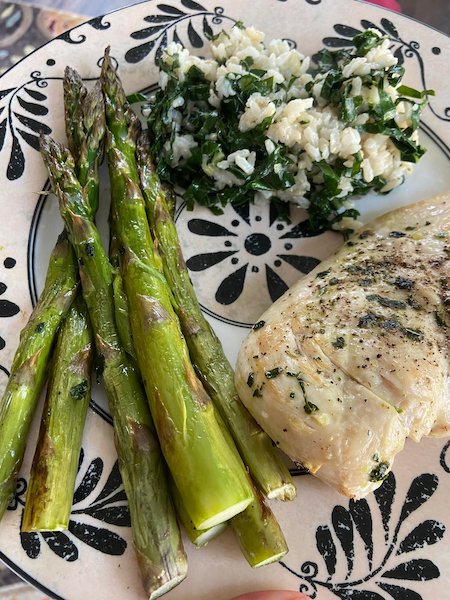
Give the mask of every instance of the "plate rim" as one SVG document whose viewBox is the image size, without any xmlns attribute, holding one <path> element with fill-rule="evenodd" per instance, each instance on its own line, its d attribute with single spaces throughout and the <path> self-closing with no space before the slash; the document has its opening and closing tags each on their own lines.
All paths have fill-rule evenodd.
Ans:
<svg viewBox="0 0 450 600">
<path fill-rule="evenodd" d="M 136 6 L 147 4 L 151 4 L 153 0 L 138 0 L 140 1 L 120 8 L 115 9 L 94 17 L 90 17 L 81 23 L 73 27 L 68 29 L 64 32 L 46 42 L 33 50 L 10 67 L 0 75 L 0 80 L 16 68 L 20 64 L 45 47 L 57 40 L 58 40 L 85 25 L 97 20 L 101 21 L 105 17 L 123 11 L 129 10 Z M 383 13 L 392 14 L 411 21 L 427 29 L 429 29 L 445 37 L 450 38 L 450 35 L 440 30 L 433 26 L 423 22 L 416 18 L 398 11 L 369 2 L 366 0 L 337 0 L 341 2 L 356 2 L 362 5 L 368 5 L 375 10 L 379 10 Z M 306 0 L 307 4 L 318 5 L 322 3 L 322 0 Z M 284 2 L 285 0 L 278 0 Z"/>
<path fill-rule="evenodd" d="M 95 21 L 101 21 L 110 15 L 126 11 L 131 11 L 136 7 L 146 4 L 150 6 L 150 12 L 154 12 L 151 7 L 156 6 L 151 0 L 141 0 L 134 4 L 115 9 L 94 17 L 89 17 L 83 22 L 71 28 L 35 49 L 6 70 L 0 77 L 10 76 L 21 63 L 30 59 L 42 49 L 59 40 L 63 37 Z M 0 549 L 0 560 L 5 564 L 22 579 L 46 594 L 54 600 L 65 600 L 65 597 L 58 595 L 43 584 L 9 558 L 4 552 Z M 405 19 L 435 33 L 450 39 L 450 35 L 411 16 L 377 5 L 371 4 L 372 9 L 380 10 L 380 14 L 387 14 L 394 15 L 398 18 Z M 421 125 L 427 134 L 441 149 L 445 153 L 446 157 L 450 162 L 450 146 L 438 134 L 435 130 L 422 120 Z M 34 251 L 32 251 L 33 259 L 29 263 L 30 253 L 27 248 L 27 267 L 28 287 L 30 298 L 34 299 L 31 287 L 31 281 L 34 271 Z M 45 203 L 38 201 L 30 221 L 30 231 L 28 237 L 28 244 L 30 244 L 31 232 L 38 205 Z M 322 0 L 315 1 L 305 0 L 310 4 L 318 5 L 322 3 Z M 349 4 L 355 0 L 337 0 L 340 2 Z M 361 5 L 367 6 L 367 2 L 363 0 L 356 0 Z M 36 225 L 34 234 L 38 230 Z"/>
</svg>

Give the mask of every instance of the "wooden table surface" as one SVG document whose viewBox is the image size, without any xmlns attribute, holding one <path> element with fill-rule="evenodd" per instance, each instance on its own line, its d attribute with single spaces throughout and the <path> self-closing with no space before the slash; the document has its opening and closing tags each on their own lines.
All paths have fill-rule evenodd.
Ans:
<svg viewBox="0 0 450 600">
<path fill-rule="evenodd" d="M 450 0 L 398 0 L 402 8 L 403 13 L 438 29 L 450 36 Z M 137 3 L 137 1 L 129 0 L 25 0 L 27 3 L 35 6 L 56 8 L 89 16 L 96 16 L 119 8 Z"/>
</svg>

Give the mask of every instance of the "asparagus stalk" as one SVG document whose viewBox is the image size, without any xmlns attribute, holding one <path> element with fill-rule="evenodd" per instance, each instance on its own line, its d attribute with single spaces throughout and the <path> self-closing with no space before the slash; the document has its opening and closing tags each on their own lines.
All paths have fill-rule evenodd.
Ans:
<svg viewBox="0 0 450 600">
<path fill-rule="evenodd" d="M 70 515 L 84 424 L 90 398 L 90 385 L 92 361 L 92 338 L 85 306 L 81 298 L 77 298 L 72 305 L 59 333 L 54 355 L 54 362 L 42 419 L 38 443 L 33 462 L 22 525 L 22 531 L 50 531 L 67 529 Z"/>
<path fill-rule="evenodd" d="M 10 378 L 0 403 L 0 520 L 5 510 L 10 496 L 14 491 L 16 477 L 22 461 L 30 425 L 45 379 L 50 352 L 58 329 L 75 297 L 78 280 L 78 270 L 72 250 L 66 235 L 63 231 L 51 255 L 44 289 L 30 317 L 29 323 L 22 332 L 20 342 L 12 365 Z M 75 99 L 72 106 L 78 107 L 86 94 L 81 82 L 73 80 Z M 92 155 L 92 148 L 86 147 L 86 153 Z M 78 117 L 73 119 L 74 124 L 80 122 Z"/>
<path fill-rule="evenodd" d="M 221 415 L 234 435 L 237 445 L 253 476 L 259 475 L 259 484 L 263 489 L 284 499 L 295 497 L 295 488 L 288 471 L 273 452 L 271 442 L 238 399 L 234 386 L 232 369 L 223 352 L 221 344 L 203 316 L 185 265 L 173 218 L 172 202 L 167 202 L 167 191 L 161 186 L 150 157 L 148 138 L 143 133 L 138 140 L 138 161 L 142 187 L 146 201 L 152 232 L 159 245 L 166 276 L 175 298 L 175 306 L 195 365 L 203 377 L 207 388 Z M 251 503 L 245 510 L 234 517 L 229 522 L 237 537 L 244 556 L 252 567 L 263 566 L 280 560 L 288 551 L 286 541 L 276 518 L 259 491 L 253 487 L 254 496 Z M 189 537 L 195 543 L 196 529 L 192 528 L 184 515 L 182 502 L 174 495 L 178 513 Z M 227 434 L 225 422 L 223 428 Z"/>
<path fill-rule="evenodd" d="M 120 470 L 129 504 L 134 544 L 145 589 L 150 599 L 157 598 L 177 585 L 186 575 L 187 565 L 174 510 L 168 491 L 164 464 L 139 378 L 119 341 L 114 314 L 113 285 L 113 270 L 103 249 L 98 232 L 92 220 L 92 213 L 82 189 L 74 173 L 74 163 L 69 151 L 47 137 L 42 137 L 41 148 L 69 235 L 79 262 L 83 296 L 87 306 L 94 334 L 98 355 L 103 365 L 103 378 L 113 419 L 116 448 L 118 453 Z"/>
<path fill-rule="evenodd" d="M 254 568 L 267 565 L 278 561 L 288 553 L 288 547 L 283 533 L 275 516 L 265 500 L 264 496 L 256 487 L 248 473 L 248 478 L 253 494 L 252 501 L 246 509 L 231 519 L 228 523 L 236 535 L 242 552 L 250 566 Z M 240 459 L 237 449 L 234 443 L 230 433 L 219 413 L 218 419 L 226 438 Z"/>
<path fill-rule="evenodd" d="M 264 500 L 263 496 L 252 485 L 254 495 L 252 501 L 246 509 L 231 519 L 229 523 L 236 534 L 242 551 L 246 559 L 252 567 L 259 567 L 279 560 L 289 551 L 283 534 L 274 514 Z M 178 516 L 189 539 L 197 547 L 203 546 L 226 530 L 228 523 L 221 523 L 208 529 L 200 530 L 195 527 L 186 510 L 180 493 L 171 478 L 171 493 Z M 130 322 L 127 304 L 123 311 L 122 316 L 124 323 L 125 335 L 129 335 Z M 221 418 L 218 416 L 224 435 L 229 441 L 230 445 L 234 447 L 234 444 L 227 429 Z M 112 228 L 114 244 L 113 254 L 118 262 L 120 256 L 117 250 L 117 239 L 114 234 L 115 226 L 113 222 Z"/>
<path fill-rule="evenodd" d="M 185 507 L 181 496 L 172 479 L 171 481 L 171 494 L 176 510 L 179 519 L 189 540 L 197 547 L 201 547 L 206 545 L 213 539 L 219 536 L 227 528 L 228 524 L 227 522 L 222 522 L 207 529 L 200 530 L 195 527 Z"/>
<path fill-rule="evenodd" d="M 87 93 L 79 74 L 72 68 L 66 67 L 63 81 L 66 129 L 69 148 L 74 158 L 76 167 L 75 171 L 79 181 L 84 188 L 94 215 L 98 209 L 99 188 L 98 169 L 103 157 L 105 130 L 105 123 L 104 104 L 101 84 L 98 80 L 92 90 Z"/>
<path fill-rule="evenodd" d="M 10 377 L 0 404 L 0 520 L 3 515 L 11 496 L 15 490 L 15 482 L 22 462 L 31 421 L 45 380 L 50 354 L 57 331 L 75 296 L 78 283 L 78 274 L 72 249 L 66 235 L 62 233 L 51 255 L 44 289 L 34 309 L 26 326 L 21 333 L 19 345 L 12 364 Z"/>
<path fill-rule="evenodd" d="M 131 325 L 138 362 L 163 453 L 187 511 L 197 529 L 206 529 L 230 518 L 244 509 L 249 504 L 252 495 L 244 469 L 228 445 L 217 422 L 213 406 L 193 369 L 177 318 L 173 310 L 170 290 L 164 278 L 160 260 L 152 241 L 140 188 L 135 158 L 135 142 L 139 127 L 137 118 L 129 107 L 122 87 L 106 53 L 102 69 L 103 90 L 105 95 L 107 122 L 110 134 L 108 151 L 113 211 L 117 225 L 117 232 L 123 252 L 121 259 L 123 279 L 130 309 Z"/>
<path fill-rule="evenodd" d="M 71 67 L 67 66 L 64 73 L 63 84 L 64 106 L 65 127 L 69 149 L 74 159 L 76 164 L 79 163 L 80 153 L 80 148 L 84 141 L 83 120 L 83 112 L 82 108 L 87 94 L 87 90 L 80 75 Z"/>
<path fill-rule="evenodd" d="M 149 221 L 161 255 L 165 274 L 175 299 L 176 311 L 189 348 L 192 361 L 207 391 L 230 431 L 242 457 L 256 483 L 266 496 L 283 500 L 292 500 L 296 494 L 296 489 L 287 468 L 275 452 L 270 438 L 259 426 L 239 399 L 234 384 L 234 372 L 224 353 L 220 342 L 201 311 L 183 256 L 178 236 L 164 188 L 161 184 L 151 159 L 148 138 L 143 133 L 138 140 L 138 161 L 141 184 L 146 204 Z"/>
<path fill-rule="evenodd" d="M 120 265 L 120 258 L 119 245 L 116 233 L 116 225 L 112 214 L 110 217 L 110 260 L 116 271 L 114 275 L 114 295 L 116 322 L 119 336 L 128 354 L 135 360 L 136 358 L 132 338 L 128 302 L 123 287 L 122 279 L 119 271 Z M 198 547 L 204 546 L 210 541 L 219 535 L 226 529 L 228 524 L 225 522 L 220 523 L 210 528 L 202 530 L 196 529 L 185 508 L 180 494 L 171 477 L 169 477 L 170 489 L 171 495 L 178 518 L 191 542 Z"/>
<path fill-rule="evenodd" d="M 254 568 L 263 566 L 280 560 L 288 553 L 288 548 L 283 534 L 281 528 L 270 507 L 266 504 L 263 495 L 254 487 L 254 498 L 251 504 L 241 513 L 237 515 L 229 522 L 237 537 L 242 553 L 250 565 Z"/>
<path fill-rule="evenodd" d="M 89 399 L 91 352 L 82 350 L 93 346 L 89 321 L 84 303 L 80 300 L 72 305 L 70 312 L 60 334 L 64 337 L 64 343 L 57 342 L 50 385 L 45 404 L 38 442 L 31 471 L 22 526 L 23 531 L 42 531 L 67 529 L 68 525 L 82 436 Z M 99 81 L 88 94 L 79 74 L 72 69 L 66 68 L 63 84 L 66 127 L 69 144 L 76 153 L 76 170 L 94 214 L 98 206 L 98 167 L 103 151 L 103 141 L 105 130 L 104 102 Z M 81 402 L 74 402 L 73 394 L 84 381 L 86 389 Z M 76 381 L 78 374 L 84 376 L 81 382 Z"/>
<path fill-rule="evenodd" d="M 110 219 L 110 261 L 114 269 L 113 290 L 115 310 L 115 319 L 120 341 L 128 355 L 136 362 L 136 356 L 132 336 L 128 306 L 128 302 L 123 285 L 122 277 L 120 273 L 120 266 L 119 245 L 115 229 L 114 220 L 111 214 Z"/>
</svg>

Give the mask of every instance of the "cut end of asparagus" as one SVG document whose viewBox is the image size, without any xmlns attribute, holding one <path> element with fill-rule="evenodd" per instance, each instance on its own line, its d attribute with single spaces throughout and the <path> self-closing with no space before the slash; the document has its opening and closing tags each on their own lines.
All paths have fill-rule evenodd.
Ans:
<svg viewBox="0 0 450 600">
<path fill-rule="evenodd" d="M 141 574 L 144 589 L 150 600 L 158 598 L 162 596 L 181 583 L 187 577 L 187 559 L 185 553 L 181 548 L 174 563 L 171 556 L 164 569 L 161 571 L 161 565 L 152 563 L 152 561 L 135 547 L 136 554 Z"/>
<path fill-rule="evenodd" d="M 296 498 L 297 492 L 295 485 L 292 483 L 286 483 L 280 487 L 270 490 L 267 494 L 268 499 L 275 499 L 283 501 L 291 501 Z"/>
<path fill-rule="evenodd" d="M 225 522 L 219 524 L 209 529 L 203 530 L 196 529 L 188 514 L 180 494 L 172 478 L 170 478 L 171 489 L 171 493 L 178 517 L 182 524 L 186 534 L 191 542 L 198 547 L 205 546 L 210 541 L 222 533 L 227 528 L 228 524 Z"/>
<path fill-rule="evenodd" d="M 167 582 L 157 589 L 151 592 L 149 596 L 149 600 L 155 600 L 160 597 L 167 593 L 182 582 L 185 578 L 187 574 L 184 574 L 174 578 Z"/>
<path fill-rule="evenodd" d="M 271 555 L 265 559 L 252 563 L 250 563 L 252 568 L 259 568 L 279 561 L 287 554 L 288 550 L 287 547 L 286 549 L 279 553 L 274 555 Z"/>
<path fill-rule="evenodd" d="M 209 542 L 223 533 L 227 529 L 228 523 L 224 522 L 217 525 L 206 530 L 195 530 L 195 537 L 190 535 L 189 536 L 193 544 L 197 547 L 201 547 L 206 546 Z"/>
<path fill-rule="evenodd" d="M 257 568 L 278 561 L 288 553 L 288 547 L 280 526 L 275 516 L 269 506 L 265 503 L 263 495 L 254 487 L 254 500 L 246 510 L 231 520 L 230 525 L 236 535 L 244 557 L 252 568 Z"/>
<path fill-rule="evenodd" d="M 248 507 L 252 500 L 253 499 L 249 498 L 241 501 L 229 507 L 225 510 L 221 512 L 216 513 L 211 517 L 196 525 L 196 528 L 200 530 L 208 529 L 216 526 L 231 519 L 235 516 L 241 513 Z"/>
</svg>

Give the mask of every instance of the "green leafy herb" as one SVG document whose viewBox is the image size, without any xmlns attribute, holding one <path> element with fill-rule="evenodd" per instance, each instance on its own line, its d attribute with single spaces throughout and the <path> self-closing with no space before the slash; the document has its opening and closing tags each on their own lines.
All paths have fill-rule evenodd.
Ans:
<svg viewBox="0 0 450 600">
<path fill-rule="evenodd" d="M 369 480 L 372 482 L 376 482 L 383 481 L 388 476 L 389 468 L 389 463 L 385 462 L 381 462 L 369 473 Z"/>
<path fill-rule="evenodd" d="M 265 377 L 268 379 L 273 379 L 282 373 L 284 369 L 281 367 L 277 367 L 265 372 Z"/>
<path fill-rule="evenodd" d="M 400 289 L 402 289 L 411 290 L 414 286 L 414 281 L 408 278 L 398 276 L 392 282 L 394 286 Z"/>
<path fill-rule="evenodd" d="M 358 113 L 358 108 L 363 104 L 363 100 L 362 96 L 351 97 L 349 96 L 345 96 L 341 105 L 340 116 L 341 119 L 346 122 L 350 122 L 354 120 Z"/>
<path fill-rule="evenodd" d="M 424 334 L 421 330 L 417 330 L 410 328 L 403 328 L 403 332 L 405 333 L 408 338 L 414 341 L 422 341 L 424 338 Z"/>
<path fill-rule="evenodd" d="M 371 326 L 373 324 L 378 322 L 378 316 L 372 313 L 368 313 L 360 318 L 358 322 L 358 327 L 363 328 L 367 328 Z"/>
<path fill-rule="evenodd" d="M 383 42 L 383 37 L 376 33 L 372 30 L 368 29 L 361 33 L 354 36 L 353 41 L 356 50 L 355 55 L 359 57 L 365 56 L 369 50 L 379 45 Z"/>
<path fill-rule="evenodd" d="M 45 322 L 41 322 L 37 324 L 35 328 L 36 333 L 38 333 L 39 334 L 43 332 L 45 328 Z"/>
<path fill-rule="evenodd" d="M 70 394 L 73 399 L 76 400 L 82 400 L 85 396 L 89 385 L 87 380 L 85 380 L 75 385 L 70 389 Z"/>
<path fill-rule="evenodd" d="M 340 336 L 336 338 L 337 339 L 333 342 L 332 343 L 333 347 L 337 349 L 341 349 L 345 347 L 345 341 L 344 337 Z"/>
<path fill-rule="evenodd" d="M 261 398 L 262 396 L 262 388 L 256 388 L 253 392 L 252 396 L 256 398 Z"/>
<path fill-rule="evenodd" d="M 409 296 L 407 301 L 408 305 L 412 307 L 413 309 L 418 310 L 422 308 L 420 304 L 413 296 Z"/>
<path fill-rule="evenodd" d="M 402 85 L 397 88 L 398 93 L 402 95 L 418 99 L 423 99 L 429 96 L 435 96 L 435 91 L 430 89 L 431 90 L 426 90 L 420 91 L 405 85 Z"/>
<path fill-rule="evenodd" d="M 387 298 L 377 294 L 371 294 L 366 296 L 367 300 L 372 302 L 376 302 L 384 307 L 402 309 L 404 309 L 408 306 L 405 302 L 398 300 Z"/>
<path fill-rule="evenodd" d="M 319 410 L 316 404 L 306 401 L 304 405 L 304 410 L 307 415 L 311 414 Z"/>
<path fill-rule="evenodd" d="M 316 276 L 316 278 L 323 279 L 331 272 L 331 268 L 328 269 L 324 271 L 319 272 Z"/>
<path fill-rule="evenodd" d="M 147 102 L 148 100 L 147 96 L 142 93 L 138 92 L 137 93 L 133 93 L 127 96 L 127 100 L 129 104 L 131 104 L 141 102 Z"/>
<path fill-rule="evenodd" d="M 345 50 L 330 51 L 330 50 L 324 48 L 319 51 L 314 57 L 317 64 L 317 69 L 318 73 L 326 73 L 331 70 L 337 70 L 342 62 L 346 62 L 351 59 L 351 55 L 349 51 Z"/>
<path fill-rule="evenodd" d="M 435 313 L 436 323 L 437 323 L 439 327 L 446 328 L 446 322 L 442 316 L 437 312 Z"/>
</svg>

